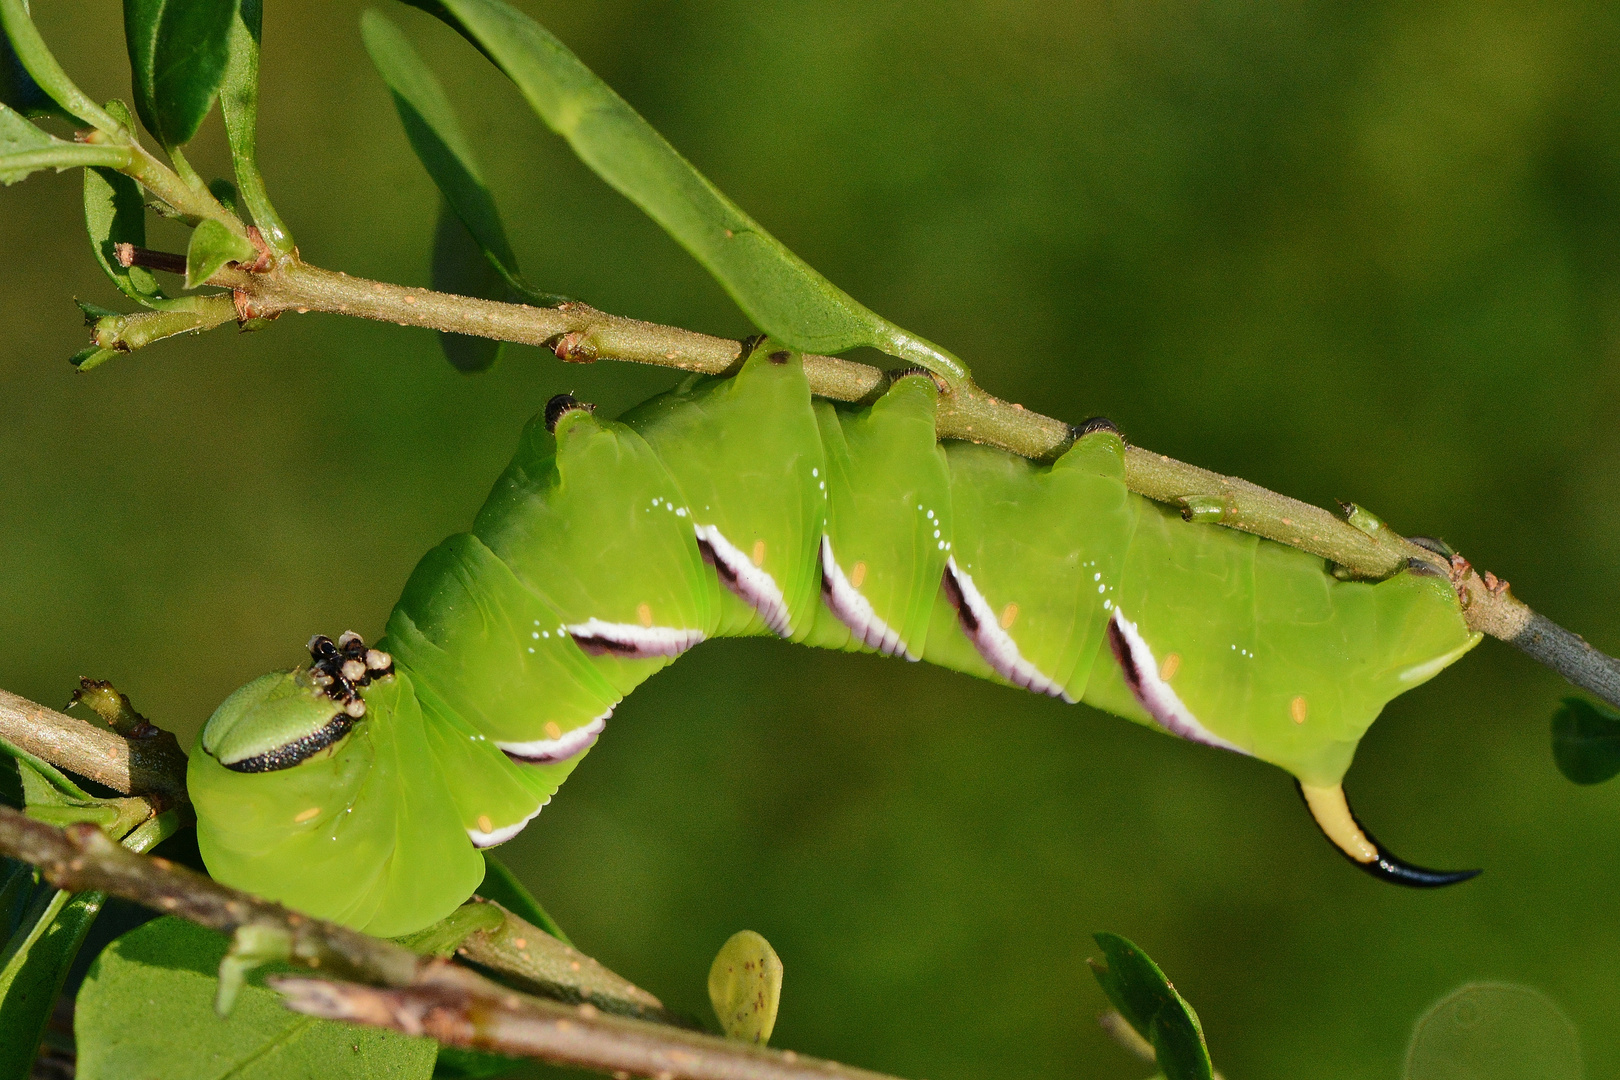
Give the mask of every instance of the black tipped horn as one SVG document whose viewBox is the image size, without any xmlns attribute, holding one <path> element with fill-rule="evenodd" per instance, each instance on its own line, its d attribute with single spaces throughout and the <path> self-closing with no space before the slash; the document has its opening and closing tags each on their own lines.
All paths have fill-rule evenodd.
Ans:
<svg viewBox="0 0 1620 1080">
<path fill-rule="evenodd" d="M 1308 789 L 1296 779 L 1295 786 L 1311 815 L 1327 840 L 1354 865 L 1379 880 L 1414 888 L 1434 888 L 1460 883 L 1478 875 L 1481 870 L 1437 871 L 1412 865 L 1393 855 L 1363 827 L 1351 808 L 1341 786 Z"/>
</svg>

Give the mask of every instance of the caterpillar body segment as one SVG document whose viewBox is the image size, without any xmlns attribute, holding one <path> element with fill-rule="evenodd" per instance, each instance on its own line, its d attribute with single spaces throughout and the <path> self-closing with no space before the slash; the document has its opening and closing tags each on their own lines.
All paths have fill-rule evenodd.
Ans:
<svg viewBox="0 0 1620 1080">
<path fill-rule="evenodd" d="M 936 382 L 924 373 L 899 377 L 875 404 L 859 409 L 812 401 L 798 353 L 762 341 L 731 377 L 695 377 L 612 422 L 562 398 L 532 423 L 469 532 L 448 539 L 418 564 L 376 650 L 393 661 L 392 673 L 352 690 L 364 714 L 339 732 L 329 726 L 344 705 L 300 673 L 266 676 L 230 697 L 205 727 L 189 773 L 204 859 L 221 880 L 378 934 L 401 934 L 439 919 L 469 896 L 483 870 L 477 848 L 506 841 L 537 814 L 607 726 L 615 704 L 653 673 L 710 636 L 771 635 L 818 646 L 905 656 L 1103 709 L 1183 737 L 1273 762 L 1296 776 L 1330 839 L 1366 870 L 1410 884 L 1423 873 L 1388 856 L 1359 828 L 1346 830 L 1333 797 L 1361 736 L 1389 699 L 1431 677 L 1475 644 L 1446 581 L 1405 573 L 1379 583 L 1337 581 L 1315 557 L 1227 529 L 1191 523 L 1125 489 L 1123 443 L 1111 425 L 1092 425 L 1057 462 L 1044 466 L 986 447 L 935 441 Z M 274 764 L 270 771 L 242 771 L 245 761 Z"/>
</svg>

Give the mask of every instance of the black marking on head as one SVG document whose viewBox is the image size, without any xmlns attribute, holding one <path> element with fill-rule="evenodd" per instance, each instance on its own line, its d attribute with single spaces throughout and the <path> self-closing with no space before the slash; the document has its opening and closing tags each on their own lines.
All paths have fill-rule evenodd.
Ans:
<svg viewBox="0 0 1620 1080">
<path fill-rule="evenodd" d="M 949 389 L 944 381 L 939 375 L 927 368 L 920 365 L 914 365 L 893 370 L 886 373 L 890 387 L 906 378 L 919 376 L 928 378 L 938 392 L 943 394 Z"/>
<path fill-rule="evenodd" d="M 307 647 L 314 661 L 319 662 L 337 658 L 339 654 L 337 646 L 330 638 L 323 635 L 315 635 L 310 640 Z"/>
<path fill-rule="evenodd" d="M 954 576 L 947 567 L 943 574 L 943 585 L 948 600 L 956 611 L 960 623 L 964 630 L 970 637 L 977 633 L 980 624 L 978 618 L 973 612 Z"/>
<path fill-rule="evenodd" d="M 1352 864 L 1378 880 L 1413 888 L 1437 888 L 1459 883 L 1477 877 L 1482 871 L 1478 869 L 1458 871 L 1438 871 L 1415 866 L 1393 855 L 1365 828 L 1346 799 L 1346 807 L 1349 811 L 1351 819 L 1364 837 L 1377 852 L 1373 860 L 1363 863 L 1343 850 L 1328 837 L 1330 845 Z M 1301 783 L 1295 779 L 1296 791 L 1309 808 Z"/>
<path fill-rule="evenodd" d="M 1408 541 L 1448 560 L 1456 555 L 1456 551 L 1442 539 L 1424 536 L 1407 537 Z"/>
<path fill-rule="evenodd" d="M 775 364 L 780 365 L 785 364 L 792 358 L 792 353 L 788 350 L 777 350 L 768 354 L 768 360 Z"/>
<path fill-rule="evenodd" d="M 1071 440 L 1076 441 L 1090 434 L 1100 431 L 1110 432 L 1120 437 L 1122 442 L 1126 441 L 1118 426 L 1105 416 L 1094 416 L 1077 425 L 1071 425 L 1069 429 Z"/>
<path fill-rule="evenodd" d="M 310 681 L 347 713 L 350 722 L 364 715 L 365 706 L 359 691 L 375 681 L 391 677 L 395 673 L 392 657 L 387 653 L 368 648 L 362 637 L 352 631 L 346 631 L 335 644 L 329 637 L 318 635 L 311 638 L 308 646 L 311 656 Z"/>
<path fill-rule="evenodd" d="M 230 770 L 243 773 L 261 773 L 277 771 L 292 767 L 340 741 L 352 728 L 357 719 L 340 711 L 335 717 L 319 730 L 271 751 L 233 763 L 220 763 Z"/>
<path fill-rule="evenodd" d="M 581 401 L 569 394 L 564 393 L 553 396 L 547 403 L 543 412 L 545 425 L 548 433 L 555 433 L 556 426 L 562 417 L 569 412 L 582 410 L 593 413 L 595 406 Z"/>
</svg>

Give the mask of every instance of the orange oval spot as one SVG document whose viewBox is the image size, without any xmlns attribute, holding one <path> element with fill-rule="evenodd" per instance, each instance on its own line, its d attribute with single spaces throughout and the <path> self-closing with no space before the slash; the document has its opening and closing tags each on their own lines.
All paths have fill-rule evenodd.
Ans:
<svg viewBox="0 0 1620 1080">
<path fill-rule="evenodd" d="M 294 819 L 294 823 L 301 823 L 307 822 L 318 816 L 320 812 L 320 807 L 311 807 L 296 815 Z"/>
<path fill-rule="evenodd" d="M 864 581 L 867 573 L 867 564 L 863 561 L 857 561 L 854 565 L 851 572 L 850 579 L 852 586 L 858 589 Z"/>
<path fill-rule="evenodd" d="M 637 612 L 638 618 L 644 627 L 651 627 L 653 623 L 652 614 L 649 604 L 643 603 L 638 606 Z"/>
<path fill-rule="evenodd" d="M 1308 714 L 1308 705 L 1306 697 L 1302 695 L 1293 698 L 1290 704 L 1290 713 L 1295 723 L 1300 724 L 1304 723 Z"/>
<path fill-rule="evenodd" d="M 1014 602 L 1009 602 L 1002 611 L 999 622 L 1002 629 L 1009 629 L 1015 622 L 1019 612 L 1019 606 Z"/>
<path fill-rule="evenodd" d="M 544 731 L 548 738 L 553 739 L 557 739 L 561 737 L 563 733 L 560 725 L 553 721 L 548 721 L 544 726 Z"/>
<path fill-rule="evenodd" d="M 491 818 L 487 815 L 480 815 L 477 820 L 477 824 L 480 831 L 486 833 L 493 831 L 493 824 Z"/>
<path fill-rule="evenodd" d="M 1162 681 L 1169 682 L 1180 668 L 1181 658 L 1178 653 L 1169 653 L 1161 664 L 1160 677 Z"/>
<path fill-rule="evenodd" d="M 766 542 L 762 539 L 755 541 L 752 551 L 752 561 L 755 566 L 761 566 L 764 560 L 766 551 Z"/>
</svg>

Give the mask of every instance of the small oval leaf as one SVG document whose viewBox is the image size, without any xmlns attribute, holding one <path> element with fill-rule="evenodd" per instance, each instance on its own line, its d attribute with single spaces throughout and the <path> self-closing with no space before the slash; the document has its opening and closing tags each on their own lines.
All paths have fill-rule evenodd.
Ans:
<svg viewBox="0 0 1620 1080">
<path fill-rule="evenodd" d="M 1571 697 L 1564 699 L 1551 721 L 1552 748 L 1557 768 L 1570 780 L 1577 784 L 1588 785 L 1604 782 L 1620 773 L 1620 715 L 1585 699 Z"/>
<path fill-rule="evenodd" d="M 257 259 L 258 251 L 250 241 L 234 234 L 217 221 L 210 219 L 200 223 L 193 232 L 188 246 L 185 285 L 186 289 L 195 289 L 203 284 L 228 262 L 251 263 Z"/>
<path fill-rule="evenodd" d="M 232 27 L 237 18 L 238 0 L 124 0 L 126 41 L 133 76 L 136 110 L 143 124 L 164 147 L 171 149 L 189 142 L 212 107 L 227 68 Z"/>
<path fill-rule="evenodd" d="M 1212 1080 L 1213 1070 L 1197 1014 L 1146 953 L 1129 940 L 1114 934 L 1100 933 L 1093 936 L 1105 954 L 1106 964 L 1088 961 L 1102 989 L 1127 1022 L 1154 1047 L 1159 1067 L 1166 1080 Z"/>
<path fill-rule="evenodd" d="M 708 979 L 708 989 L 712 1005 L 727 1037 L 758 1044 L 767 1044 L 774 1027 L 779 1006 L 783 972 L 781 961 L 766 939 L 755 931 L 743 930 L 733 935 L 722 947 L 712 964 Z"/>
</svg>

